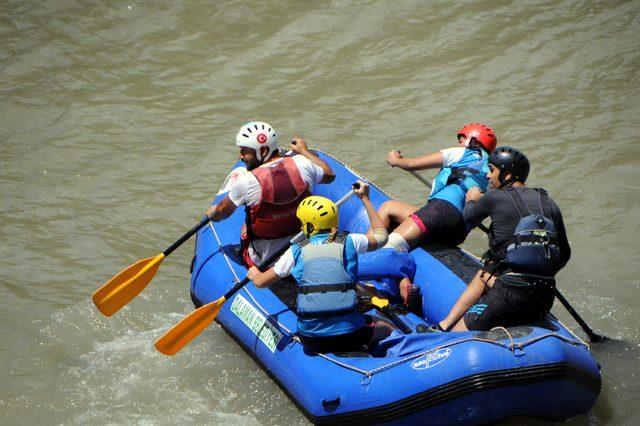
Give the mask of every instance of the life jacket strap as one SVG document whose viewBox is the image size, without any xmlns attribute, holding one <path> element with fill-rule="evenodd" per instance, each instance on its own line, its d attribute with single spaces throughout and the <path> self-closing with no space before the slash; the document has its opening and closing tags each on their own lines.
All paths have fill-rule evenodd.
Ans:
<svg viewBox="0 0 640 426">
<path fill-rule="evenodd" d="M 358 307 L 357 303 L 355 307 L 343 310 L 326 312 L 308 313 L 297 312 L 298 316 L 304 319 L 323 318 L 329 318 L 341 315 L 352 313 L 358 311 Z"/>
<path fill-rule="evenodd" d="M 336 234 L 333 241 L 332 242 L 340 244 L 344 244 L 348 232 L 344 231 L 346 232 L 341 232 Z M 303 247 L 310 243 L 310 240 L 306 235 L 301 241 L 297 242 L 297 243 L 301 249 Z M 329 242 L 326 242 L 322 244 L 325 244 Z"/>
<path fill-rule="evenodd" d="M 356 284 L 351 282 L 351 283 L 328 284 L 312 285 L 305 285 L 299 286 L 298 291 L 300 294 L 323 293 L 335 291 L 345 292 L 349 290 L 353 290 L 356 288 Z"/>
<path fill-rule="evenodd" d="M 533 214 L 524 201 L 518 190 L 511 186 L 503 189 L 510 198 L 514 205 L 516 209 L 516 211 L 520 218 L 524 218 L 525 216 Z"/>
</svg>

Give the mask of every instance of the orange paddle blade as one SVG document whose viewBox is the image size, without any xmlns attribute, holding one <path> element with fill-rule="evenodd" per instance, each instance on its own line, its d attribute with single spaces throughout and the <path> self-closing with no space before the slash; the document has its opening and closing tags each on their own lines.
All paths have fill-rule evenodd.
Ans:
<svg viewBox="0 0 640 426">
<path fill-rule="evenodd" d="M 157 350 L 166 355 L 174 355 L 191 341 L 215 319 L 222 306 L 226 300 L 224 296 L 219 299 L 202 306 L 194 311 L 183 319 L 164 335 L 156 341 L 155 346 Z"/>
<path fill-rule="evenodd" d="M 142 291 L 151 280 L 156 273 L 165 255 L 162 253 L 159 255 L 141 260 L 125 269 L 116 275 L 95 292 L 92 297 L 94 303 L 99 310 L 106 316 L 111 316 L 125 305 Z"/>
</svg>

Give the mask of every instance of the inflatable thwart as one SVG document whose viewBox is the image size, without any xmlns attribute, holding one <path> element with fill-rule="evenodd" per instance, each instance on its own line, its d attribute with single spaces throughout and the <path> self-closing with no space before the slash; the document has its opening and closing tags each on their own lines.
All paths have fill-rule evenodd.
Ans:
<svg viewBox="0 0 640 426">
<path fill-rule="evenodd" d="M 368 352 L 318 354 L 305 350 L 296 336 L 295 283 L 285 279 L 267 289 L 257 289 L 250 282 L 222 306 L 216 320 L 283 390 L 311 422 L 318 424 L 370 424 L 375 423 L 404 424 L 479 424 L 514 416 L 530 416 L 551 421 L 560 421 L 590 410 L 602 388 L 599 367 L 587 345 L 550 314 L 541 322 L 518 327 L 494 329 L 486 332 L 428 333 L 427 327 L 444 318 L 480 265 L 476 258 L 459 248 L 424 246 L 411 252 L 417 264 L 414 281 L 421 288 L 423 315 L 411 314 L 393 299 L 394 290 L 383 280 L 366 279 L 360 287 L 364 295 L 390 298 L 392 304 L 382 308 L 373 306 L 369 314 L 384 318 L 396 325 L 398 329 Z M 239 209 L 223 223 L 210 224 L 198 232 L 191 279 L 191 296 L 196 306 L 215 301 L 245 276 L 246 270 L 238 254 L 241 227 L 245 219 L 243 209 Z M 329 155 L 317 152 L 336 171 L 336 181 L 330 185 L 316 185 L 313 193 L 337 200 L 349 191 L 353 182 L 363 178 Z M 340 231 L 365 232 L 369 224 L 360 200 L 353 198 L 340 207 Z M 376 207 L 390 198 L 372 183 L 369 195 Z M 217 196 L 223 197 L 227 184 Z"/>
</svg>

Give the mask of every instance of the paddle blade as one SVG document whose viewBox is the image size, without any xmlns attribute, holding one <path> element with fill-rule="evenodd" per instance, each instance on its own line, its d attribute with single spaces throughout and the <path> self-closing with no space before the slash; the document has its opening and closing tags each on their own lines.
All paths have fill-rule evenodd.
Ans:
<svg viewBox="0 0 640 426">
<path fill-rule="evenodd" d="M 156 273 L 165 255 L 162 253 L 159 255 L 141 260 L 123 270 L 106 283 L 95 292 L 92 297 L 94 303 L 100 312 L 107 316 L 111 316 L 125 305 L 142 291 L 151 280 Z"/>
<path fill-rule="evenodd" d="M 157 350 L 166 355 L 173 355 L 179 351 L 198 335 L 203 330 L 212 323 L 226 300 L 224 296 L 215 301 L 202 306 L 194 311 L 182 320 L 164 335 L 156 341 L 155 346 Z"/>
<path fill-rule="evenodd" d="M 384 308 L 388 306 L 389 304 L 389 300 L 387 299 L 382 299 L 375 296 L 374 296 L 370 298 L 373 305 L 378 307 L 380 308 Z"/>
</svg>

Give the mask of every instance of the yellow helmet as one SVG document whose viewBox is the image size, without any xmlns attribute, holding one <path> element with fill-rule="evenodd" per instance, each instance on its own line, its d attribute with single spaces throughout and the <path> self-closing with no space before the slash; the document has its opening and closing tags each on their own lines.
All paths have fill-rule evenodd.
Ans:
<svg viewBox="0 0 640 426">
<path fill-rule="evenodd" d="M 311 196 L 304 199 L 299 205 L 296 212 L 296 216 L 301 222 L 302 226 L 302 230 L 308 237 L 316 234 L 320 231 L 338 227 L 338 210 L 334 202 L 325 197 L 319 196 Z"/>
</svg>

